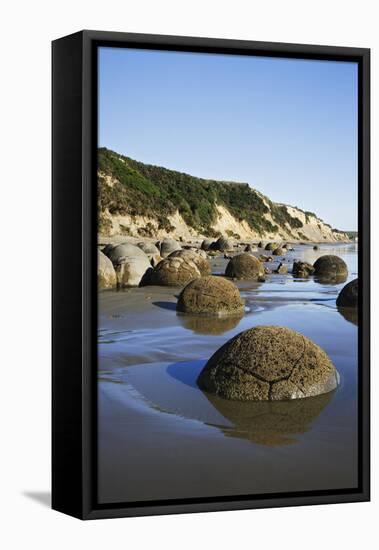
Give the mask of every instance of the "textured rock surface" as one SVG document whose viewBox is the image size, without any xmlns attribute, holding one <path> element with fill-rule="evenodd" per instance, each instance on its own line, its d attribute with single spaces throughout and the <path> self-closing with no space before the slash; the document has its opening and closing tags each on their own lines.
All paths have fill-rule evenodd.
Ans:
<svg viewBox="0 0 379 550">
<path fill-rule="evenodd" d="M 346 284 L 340 292 L 337 298 L 336 305 L 342 308 L 358 308 L 358 278 Z"/>
<path fill-rule="evenodd" d="M 204 258 L 203 253 L 206 256 L 205 252 L 201 250 L 196 251 L 194 250 L 179 250 L 170 254 L 169 258 L 182 258 L 188 261 L 192 261 L 196 265 L 200 272 L 201 276 L 206 276 L 211 274 L 211 267 L 208 259 Z"/>
<path fill-rule="evenodd" d="M 108 252 L 109 258 L 112 262 L 116 271 L 117 283 L 119 287 L 139 286 L 145 277 L 149 272 L 151 268 L 151 264 L 148 257 L 143 250 L 136 246 L 129 243 L 124 243 L 114 247 Z"/>
<path fill-rule="evenodd" d="M 348 269 L 346 263 L 342 259 L 337 256 L 333 255 L 324 255 L 317 259 L 313 266 L 315 270 L 315 276 L 321 279 L 335 279 L 339 282 L 348 275 Z"/>
<path fill-rule="evenodd" d="M 339 375 L 326 353 L 318 346 L 306 337 L 288 328 L 272 326 L 260 326 L 242 332 L 223 345 L 209 360 L 198 378 L 198 383 L 201 389 L 228 399 L 246 401 L 270 401 L 285 400 L 309 397 L 329 392 L 336 388 L 339 382 Z"/>
<path fill-rule="evenodd" d="M 293 276 L 301 278 L 306 278 L 313 274 L 315 270 L 313 266 L 307 262 L 295 261 L 293 264 L 292 272 Z"/>
<path fill-rule="evenodd" d="M 160 251 L 153 243 L 141 242 L 136 245 L 146 254 L 150 261 L 153 266 L 157 265 L 161 260 Z"/>
<path fill-rule="evenodd" d="M 280 263 L 275 271 L 275 272 L 279 274 L 286 274 L 288 272 L 288 268 L 287 265 L 283 264 L 284 263 Z"/>
<path fill-rule="evenodd" d="M 241 297 L 238 289 L 232 282 L 220 277 L 208 276 L 190 282 L 182 291 L 179 297 L 176 310 L 186 313 L 214 315 L 221 315 L 242 314 L 244 310 L 244 301 Z"/>
<path fill-rule="evenodd" d="M 98 251 L 98 260 L 97 271 L 98 289 L 100 290 L 102 289 L 115 288 L 117 283 L 115 270 L 112 263 L 106 255 L 99 250 Z"/>
<path fill-rule="evenodd" d="M 255 257 L 247 253 L 243 253 L 233 257 L 229 262 L 226 268 L 225 273 L 227 277 L 239 279 L 249 279 L 256 280 L 264 275 L 264 270 L 261 262 Z"/>
<path fill-rule="evenodd" d="M 200 271 L 194 262 L 180 257 L 168 257 L 160 262 L 152 271 L 149 277 L 148 284 L 167 286 L 184 286 L 192 280 L 201 277 Z"/>
<path fill-rule="evenodd" d="M 174 239 L 166 238 L 160 244 L 160 253 L 163 259 L 164 258 L 168 256 L 173 252 L 177 250 L 180 250 L 181 248 L 180 244 L 175 240 Z"/>
</svg>

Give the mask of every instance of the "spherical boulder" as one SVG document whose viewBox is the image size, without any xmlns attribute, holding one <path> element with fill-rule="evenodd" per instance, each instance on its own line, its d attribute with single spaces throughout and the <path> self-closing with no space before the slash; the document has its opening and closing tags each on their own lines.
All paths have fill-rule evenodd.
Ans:
<svg viewBox="0 0 379 550">
<path fill-rule="evenodd" d="M 212 240 L 214 239 L 207 238 L 205 239 L 204 239 L 201 245 L 201 249 L 207 251 L 211 249 L 214 241 Z"/>
<path fill-rule="evenodd" d="M 340 257 L 333 255 L 324 255 L 317 259 L 313 266 L 315 270 L 314 275 L 322 282 L 343 282 L 347 277 L 348 273 L 348 269 L 346 263 Z"/>
<path fill-rule="evenodd" d="M 179 250 L 170 254 L 168 258 L 182 258 L 186 260 L 191 261 L 196 265 L 200 272 L 201 276 L 206 276 L 211 274 L 211 267 L 206 256 L 205 259 L 202 254 L 203 252 L 205 255 L 205 252 L 201 250 Z"/>
<path fill-rule="evenodd" d="M 118 287 L 124 287 L 139 286 L 151 269 L 151 264 L 148 257 L 143 250 L 136 246 L 129 243 L 123 243 L 112 248 L 109 252 L 109 258 L 112 262 L 116 271 L 117 283 Z"/>
<path fill-rule="evenodd" d="M 192 281 L 182 290 L 177 303 L 177 310 L 185 313 L 215 315 L 217 316 L 242 314 L 244 310 L 244 301 L 241 297 L 238 289 L 232 282 L 220 277 L 212 276 L 206 276 Z"/>
<path fill-rule="evenodd" d="M 106 255 L 102 251 L 98 250 L 97 274 L 98 288 L 99 290 L 111 288 L 115 288 L 117 284 L 116 274 L 112 263 Z"/>
<path fill-rule="evenodd" d="M 313 266 L 310 264 L 306 262 L 296 261 L 294 261 L 292 271 L 293 276 L 295 277 L 302 278 L 306 278 L 313 274 L 315 270 Z"/>
<path fill-rule="evenodd" d="M 151 272 L 148 280 L 146 284 L 166 286 L 184 286 L 192 280 L 201 277 L 200 271 L 196 264 L 191 260 L 180 257 L 167 257 L 160 262 Z"/>
<path fill-rule="evenodd" d="M 165 238 L 160 244 L 160 253 L 162 257 L 162 258 L 166 258 L 168 256 L 173 252 L 181 249 L 181 247 L 177 241 L 173 239 L 169 238 Z"/>
<path fill-rule="evenodd" d="M 249 279 L 256 280 L 260 277 L 264 275 L 264 270 L 262 264 L 255 256 L 246 253 L 242 253 L 233 257 L 229 262 L 226 267 L 225 274 L 227 277 L 239 279 Z"/>
<path fill-rule="evenodd" d="M 205 391 L 216 394 L 227 399 L 245 401 L 277 401 L 304 398 L 326 393 L 335 389 L 339 383 L 339 374 L 326 353 L 316 344 L 304 336 L 288 328 L 275 326 L 259 326 L 242 332 L 224 344 L 209 360 L 200 374 L 197 381 L 200 388 Z"/>
<path fill-rule="evenodd" d="M 129 258 L 133 257 L 134 258 L 140 257 L 141 258 L 147 258 L 145 252 L 138 247 L 130 243 L 125 243 L 114 246 L 110 249 L 107 254 L 110 260 L 111 260 L 115 267 L 125 262 Z"/>
<path fill-rule="evenodd" d="M 286 251 L 284 248 L 280 247 L 279 247 L 275 249 L 274 248 L 273 255 L 277 256 L 281 256 L 285 255 Z"/>
<path fill-rule="evenodd" d="M 337 307 L 344 308 L 358 308 L 358 279 L 354 279 L 345 285 L 340 292 L 337 298 L 336 303 Z"/>
<path fill-rule="evenodd" d="M 212 244 L 212 249 L 222 251 L 222 252 L 227 251 L 233 250 L 234 244 L 231 240 L 223 236 L 221 236 Z"/>
<path fill-rule="evenodd" d="M 278 248 L 278 244 L 274 242 L 270 242 L 266 244 L 265 249 L 265 250 L 272 251 Z"/>
<path fill-rule="evenodd" d="M 160 252 L 158 248 L 153 243 L 147 242 L 141 242 L 136 245 L 147 255 L 147 256 L 153 266 L 157 265 L 161 260 Z"/>
</svg>

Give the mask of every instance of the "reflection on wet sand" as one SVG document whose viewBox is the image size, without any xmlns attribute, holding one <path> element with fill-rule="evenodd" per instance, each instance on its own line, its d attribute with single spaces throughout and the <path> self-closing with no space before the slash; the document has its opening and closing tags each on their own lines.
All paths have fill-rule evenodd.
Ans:
<svg viewBox="0 0 379 550">
<path fill-rule="evenodd" d="M 332 285 L 344 283 L 347 279 L 347 274 L 337 274 L 335 275 L 315 275 L 314 278 L 315 282 L 324 285 Z"/>
<path fill-rule="evenodd" d="M 354 325 L 358 326 L 358 308 L 354 308 L 340 307 L 337 306 L 337 309 L 340 314 L 349 322 L 353 323 Z"/>
<path fill-rule="evenodd" d="M 267 402 L 250 402 L 230 401 L 204 392 L 204 394 L 221 415 L 233 425 L 229 427 L 219 427 L 224 434 L 228 437 L 243 439 L 259 444 L 272 447 L 295 444 L 298 436 L 310 430 L 314 421 L 323 410 L 330 402 L 335 392 L 331 392 L 319 396 L 289 401 Z"/>
<path fill-rule="evenodd" d="M 219 335 L 235 328 L 243 317 L 243 315 L 235 316 L 214 316 L 186 315 L 178 314 L 178 318 L 184 327 L 185 328 L 199 334 L 210 335 Z"/>
</svg>

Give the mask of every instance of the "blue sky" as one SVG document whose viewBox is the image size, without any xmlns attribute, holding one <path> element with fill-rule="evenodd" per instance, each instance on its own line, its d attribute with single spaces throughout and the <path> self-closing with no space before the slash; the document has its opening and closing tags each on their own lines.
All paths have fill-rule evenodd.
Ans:
<svg viewBox="0 0 379 550">
<path fill-rule="evenodd" d="M 357 65 L 353 63 L 283 59 L 108 48 L 99 48 L 99 145 L 146 163 L 158 165 L 206 178 L 247 182 L 275 201 L 291 204 L 314 212 L 334 227 L 347 230 L 357 230 Z"/>
</svg>

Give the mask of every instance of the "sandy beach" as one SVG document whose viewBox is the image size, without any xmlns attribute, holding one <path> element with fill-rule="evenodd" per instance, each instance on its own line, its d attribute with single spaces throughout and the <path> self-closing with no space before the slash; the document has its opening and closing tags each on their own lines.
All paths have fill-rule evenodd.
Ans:
<svg viewBox="0 0 379 550">
<path fill-rule="evenodd" d="M 281 275 L 271 273 L 264 283 L 244 281 L 236 282 L 246 303 L 244 316 L 235 318 L 211 318 L 176 313 L 176 303 L 180 288 L 153 286 L 99 292 L 99 360 L 98 364 L 99 418 L 98 461 L 99 498 L 102 503 L 176 498 L 333 489 L 357 486 L 357 456 L 356 408 L 357 378 L 357 325 L 346 318 L 336 308 L 336 297 L 344 284 L 322 284 L 313 279 L 295 279 L 291 273 Z M 245 403 L 230 401 L 202 392 L 196 385 L 197 376 L 210 356 L 233 335 L 257 325 L 284 325 L 309 337 L 327 352 L 341 376 L 341 384 L 334 392 L 311 398 L 273 403 Z M 313 245 L 296 244 L 284 259 L 290 270 L 294 259 L 310 262 L 325 254 L 336 254 L 345 260 L 349 270 L 348 281 L 357 277 L 357 244 L 321 244 L 320 250 L 313 250 Z M 210 260 L 213 274 L 223 274 L 228 261 L 221 255 Z M 275 262 L 270 262 L 270 268 L 275 270 Z"/>
</svg>

